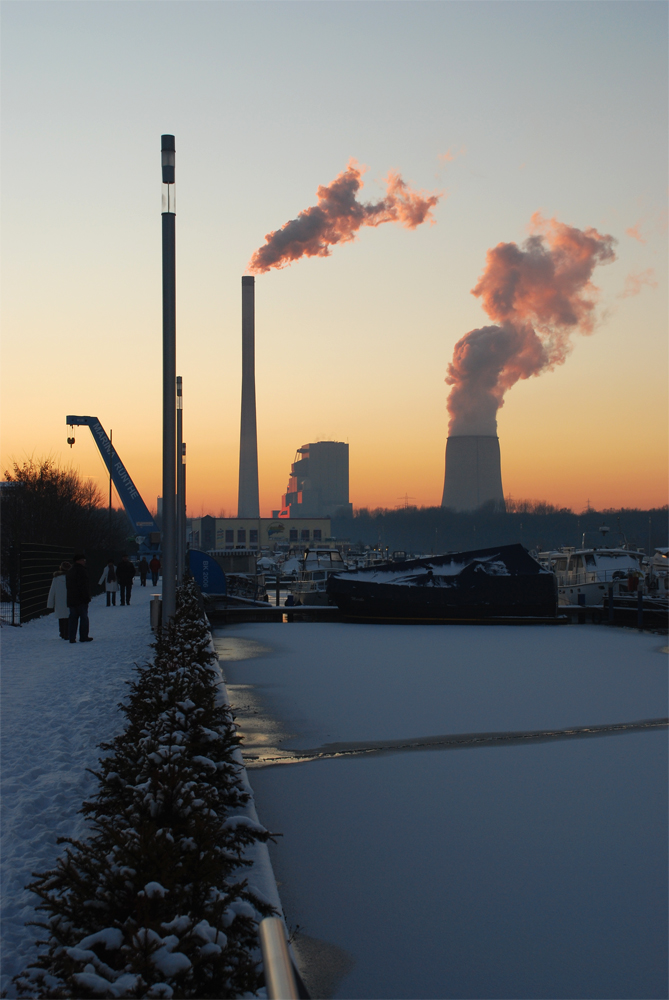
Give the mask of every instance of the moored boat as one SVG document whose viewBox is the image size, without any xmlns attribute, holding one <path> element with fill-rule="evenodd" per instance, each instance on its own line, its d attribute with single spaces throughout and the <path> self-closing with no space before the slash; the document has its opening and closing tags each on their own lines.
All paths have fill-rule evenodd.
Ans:
<svg viewBox="0 0 669 1000">
<path fill-rule="evenodd" d="M 557 576 L 559 605 L 574 605 L 580 603 L 590 606 L 602 606 L 611 586 L 616 597 L 636 593 L 638 586 L 643 587 L 644 577 L 643 565 L 644 553 L 628 548 L 594 547 L 590 548 L 557 550 L 549 553 L 539 553 L 539 560 Z"/>
<path fill-rule="evenodd" d="M 447 554 L 400 562 L 390 562 L 365 570 L 341 572 L 331 576 L 327 585 L 328 595 L 338 606 L 347 619 L 352 621 L 453 622 L 540 620 L 557 620 L 557 591 L 554 573 L 541 566 L 520 544 L 514 544 Z"/>
<path fill-rule="evenodd" d="M 312 606 L 319 605 L 327 605 L 331 603 L 327 591 L 327 584 L 331 575 L 346 568 L 341 553 L 335 549 L 305 549 L 301 562 L 297 580 L 292 585 L 290 589 L 295 604 Z"/>
</svg>

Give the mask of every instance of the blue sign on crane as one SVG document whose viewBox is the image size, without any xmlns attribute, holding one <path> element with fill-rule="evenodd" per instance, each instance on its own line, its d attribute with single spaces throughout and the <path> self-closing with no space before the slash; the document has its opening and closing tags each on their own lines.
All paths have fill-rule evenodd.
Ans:
<svg viewBox="0 0 669 1000">
<path fill-rule="evenodd" d="M 116 449 L 112 449 L 112 445 L 98 418 L 94 416 L 78 416 L 68 415 L 65 422 L 70 426 L 89 426 L 108 471 L 111 469 L 112 482 L 122 503 L 136 535 L 145 538 L 140 545 L 140 553 L 157 552 L 160 548 L 160 531 L 120 458 Z"/>
</svg>

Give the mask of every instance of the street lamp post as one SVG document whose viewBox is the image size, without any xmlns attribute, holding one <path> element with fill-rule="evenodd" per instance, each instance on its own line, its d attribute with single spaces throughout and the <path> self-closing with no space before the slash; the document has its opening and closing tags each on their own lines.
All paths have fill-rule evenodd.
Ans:
<svg viewBox="0 0 669 1000">
<path fill-rule="evenodd" d="M 175 137 L 171 135 L 161 135 L 162 194 L 162 262 L 163 306 L 163 457 L 162 566 L 163 590 L 162 599 L 162 615 L 164 624 L 174 617 L 176 606 L 176 300 L 175 243 Z"/>
<path fill-rule="evenodd" d="M 109 524 L 109 548 L 110 558 L 112 555 L 113 540 L 112 517 L 112 486 L 113 454 L 113 430 L 110 428 L 110 455 L 109 478 L 109 508 L 108 512 Z"/>
<path fill-rule="evenodd" d="M 185 491 L 185 445 L 183 441 L 183 404 L 182 377 L 177 375 L 176 384 L 177 402 L 176 419 L 177 447 L 177 577 L 179 583 L 183 578 L 185 568 L 186 550 L 186 514 Z"/>
</svg>

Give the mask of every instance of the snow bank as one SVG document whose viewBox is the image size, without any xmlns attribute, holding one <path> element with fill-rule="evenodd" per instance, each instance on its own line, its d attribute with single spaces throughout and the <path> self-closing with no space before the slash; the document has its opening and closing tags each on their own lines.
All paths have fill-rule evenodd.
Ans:
<svg viewBox="0 0 669 1000">
<path fill-rule="evenodd" d="M 92 644 L 73 646 L 59 639 L 53 617 L 38 620 L 18 629 L 3 628 L 3 698 L 2 769 L 4 805 L 2 820 L 2 935 L 4 948 L 3 985 L 14 996 L 11 976 L 25 968 L 34 955 L 33 943 L 43 932 L 24 925 L 35 918 L 36 897 L 24 889 L 34 873 L 50 869 L 63 850 L 55 841 L 61 836 L 84 838 L 87 830 L 78 810 L 97 785 L 86 769 L 97 767 L 100 742 L 111 740 L 124 725 L 116 706 L 126 693 L 125 683 L 133 676 L 135 663 L 147 662 L 153 655 L 148 606 L 153 591 L 134 588 L 132 606 L 106 608 L 104 597 L 93 600 L 90 609 Z M 282 911 L 266 845 L 257 843 L 247 854 L 254 866 L 245 873 L 258 897 Z M 167 978 L 186 957 L 172 953 L 169 936 L 154 957 L 158 968 Z M 252 800 L 230 819 L 230 829 L 262 830 Z M 80 941 L 79 950 L 99 942 L 109 949 L 118 947 L 117 932 L 111 928 Z M 79 982 L 94 995 L 102 989 L 94 966 L 85 966 Z M 145 884 L 144 893 L 151 898 L 163 896 L 166 890 L 158 881 Z M 218 662 L 210 667 L 219 677 L 221 703 L 229 704 Z M 226 941 L 220 932 L 217 940 L 210 940 L 204 947 L 217 954 Z M 198 762 L 216 768 L 214 762 L 202 756 Z M 244 770 L 243 787 L 253 795 Z M 230 920 L 247 911 L 233 911 Z M 185 712 L 193 703 L 185 702 L 181 706 Z M 207 939 L 204 923 L 200 929 Z"/>
<path fill-rule="evenodd" d="M 2 627 L 2 738 L 1 742 L 2 776 L 2 859 L 1 864 L 2 896 L 3 988 L 28 962 L 32 944 L 42 933 L 23 924 L 35 917 L 35 898 L 24 889 L 33 872 L 49 869 L 62 849 L 55 843 L 58 836 L 82 837 L 85 823 L 77 811 L 96 785 L 86 769 L 95 767 L 99 756 L 98 743 L 113 738 L 122 726 L 117 704 L 125 695 L 125 681 L 131 677 L 134 664 L 149 659 L 152 636 L 149 624 L 149 602 L 156 589 L 134 586 L 131 606 L 105 607 L 105 595 L 94 598 L 90 606 L 90 632 L 95 642 L 72 645 L 59 638 L 57 621 L 51 616 L 31 621 L 20 628 Z"/>
</svg>

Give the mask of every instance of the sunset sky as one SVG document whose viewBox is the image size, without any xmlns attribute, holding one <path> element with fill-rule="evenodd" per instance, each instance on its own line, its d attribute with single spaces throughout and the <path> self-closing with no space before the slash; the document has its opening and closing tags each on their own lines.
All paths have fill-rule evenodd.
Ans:
<svg viewBox="0 0 669 1000">
<path fill-rule="evenodd" d="M 593 334 L 574 333 L 565 363 L 513 385 L 498 416 L 504 493 L 574 507 L 658 506 L 667 502 L 667 4 L 656 2 L 347 2 L 160 2 L 4 2 L 2 16 L 3 151 L 2 464 L 49 456 L 106 486 L 106 475 L 89 429 L 79 428 L 73 450 L 67 447 L 66 413 L 98 415 L 149 507 L 161 492 L 161 288 L 160 135 L 176 135 L 177 225 L 177 372 L 183 376 L 189 514 L 236 515 L 241 373 L 241 277 L 267 235 L 317 202 L 317 187 L 331 183 L 353 159 L 366 168 L 360 201 L 380 201 L 391 169 L 417 190 L 442 194 L 428 221 L 410 230 L 394 223 L 359 230 L 355 240 L 256 277 L 256 359 L 261 513 L 278 507 L 297 447 L 322 438 L 349 441 L 353 506 L 394 507 L 405 494 L 422 507 L 441 503 L 448 422 L 446 372 L 459 338 L 491 321 L 472 291 L 483 273 L 488 249 L 527 238 L 533 214 L 614 237 L 616 260 L 595 268 L 593 281 L 600 291 Z"/>
</svg>

